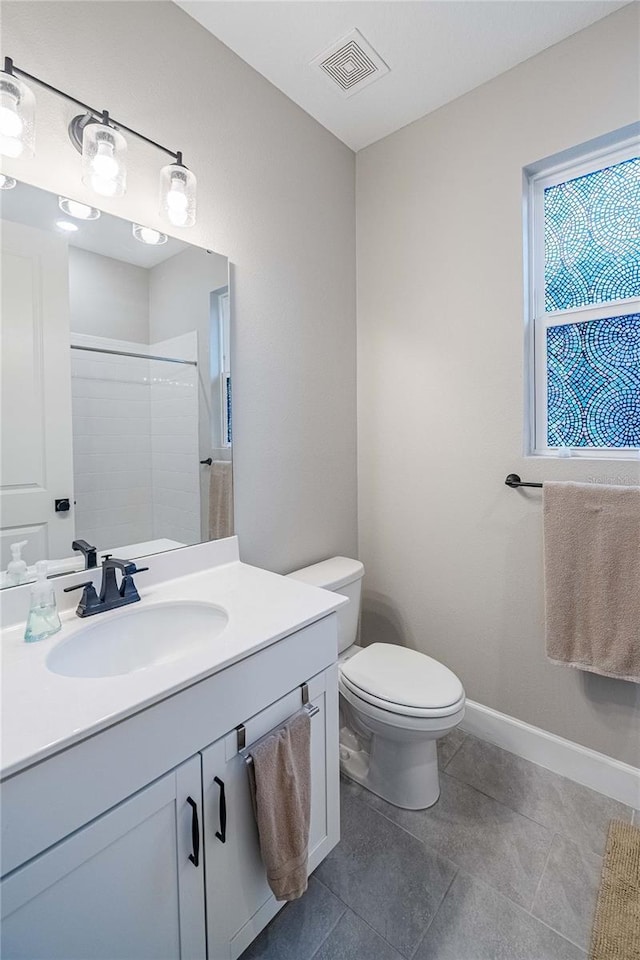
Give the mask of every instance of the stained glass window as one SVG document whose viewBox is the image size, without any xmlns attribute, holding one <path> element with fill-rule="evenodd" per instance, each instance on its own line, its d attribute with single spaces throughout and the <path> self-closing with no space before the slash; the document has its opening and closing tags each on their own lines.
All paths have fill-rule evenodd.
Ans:
<svg viewBox="0 0 640 960">
<path fill-rule="evenodd" d="M 640 446 L 640 314 L 547 327 L 547 441 L 549 446 L 623 448 Z"/>
<path fill-rule="evenodd" d="M 545 259 L 545 308 L 546 312 L 603 303 L 640 296 L 640 158 L 634 158 L 546 188 L 544 192 Z"/>
</svg>

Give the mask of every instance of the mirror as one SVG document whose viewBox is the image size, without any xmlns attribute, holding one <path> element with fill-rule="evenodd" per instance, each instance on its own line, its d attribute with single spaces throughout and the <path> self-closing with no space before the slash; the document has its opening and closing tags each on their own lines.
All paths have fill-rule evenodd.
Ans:
<svg viewBox="0 0 640 960">
<path fill-rule="evenodd" d="M 2 240 L 0 535 L 0 587 L 34 579 L 33 567 L 39 559 L 48 559 L 50 577 L 98 563 L 105 552 L 127 560 L 233 534 L 229 277 L 226 258 L 20 182 L 13 189 L 0 192 Z"/>
</svg>

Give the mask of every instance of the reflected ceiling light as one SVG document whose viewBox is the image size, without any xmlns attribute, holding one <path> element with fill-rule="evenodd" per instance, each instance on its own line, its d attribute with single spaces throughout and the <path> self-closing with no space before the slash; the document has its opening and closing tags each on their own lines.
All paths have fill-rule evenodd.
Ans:
<svg viewBox="0 0 640 960">
<path fill-rule="evenodd" d="M 135 239 L 143 243 L 150 245 L 160 245 L 166 243 L 168 239 L 167 235 L 156 230 L 137 224 L 132 224 L 132 232 Z"/>
<path fill-rule="evenodd" d="M 124 196 L 126 189 L 126 162 L 127 144 L 123 132 L 132 135 L 168 155 L 173 161 L 160 172 L 160 205 L 162 214 L 173 226 L 188 227 L 196 222 L 196 177 L 183 163 L 181 152 L 171 150 L 118 121 L 114 121 L 106 110 L 100 111 L 31 74 L 15 66 L 11 58 L 5 56 L 4 69 L 0 74 L 0 152 L 14 158 L 33 153 L 34 139 L 35 98 L 21 78 L 31 81 L 80 107 L 84 112 L 71 119 L 68 130 L 71 141 L 82 155 L 82 182 L 100 195 L 112 198 Z M 61 208 L 79 219 L 95 219 L 96 217 L 83 216 Z"/>
<path fill-rule="evenodd" d="M 60 196 L 58 198 L 58 206 L 64 213 L 77 219 L 85 221 L 98 219 L 101 215 L 101 211 L 94 207 Z"/>
<path fill-rule="evenodd" d="M 0 73 L 0 154 L 7 157 L 16 158 L 23 156 L 33 156 L 35 143 L 35 97 L 28 86 L 12 74 L 11 69 L 7 70 L 7 62 L 5 59 L 5 70 Z"/>
<path fill-rule="evenodd" d="M 55 225 L 61 230 L 67 232 L 74 232 L 79 229 L 77 225 L 68 221 L 58 220 Z"/>
<path fill-rule="evenodd" d="M 15 178 L 0 174 L 0 190 L 9 190 L 15 188 L 17 184 L 17 182 Z"/>
<path fill-rule="evenodd" d="M 195 225 L 196 216 L 196 176 L 182 164 L 182 157 L 179 153 L 177 162 L 163 167 L 160 174 L 160 213 L 174 226 L 183 227 Z"/>
</svg>

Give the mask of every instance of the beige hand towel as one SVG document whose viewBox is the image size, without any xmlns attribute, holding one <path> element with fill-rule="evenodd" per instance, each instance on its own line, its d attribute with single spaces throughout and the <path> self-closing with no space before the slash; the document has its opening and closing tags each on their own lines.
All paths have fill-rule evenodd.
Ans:
<svg viewBox="0 0 640 960">
<path fill-rule="evenodd" d="M 234 531 L 233 512 L 232 469 L 232 461 L 214 460 L 210 468 L 209 513 L 209 539 L 213 540 L 233 536 Z"/>
<path fill-rule="evenodd" d="M 248 751 L 253 761 L 249 768 L 249 774 L 262 858 L 266 869 L 268 882 L 277 900 L 293 900 L 302 896 L 308 886 L 308 846 L 310 815 L 310 717 L 306 710 L 298 714 L 283 727 L 266 737 Z"/>
<path fill-rule="evenodd" d="M 608 676 L 640 682 L 640 487 L 555 482 L 543 484 L 546 629 L 547 656 L 553 661 Z"/>
</svg>

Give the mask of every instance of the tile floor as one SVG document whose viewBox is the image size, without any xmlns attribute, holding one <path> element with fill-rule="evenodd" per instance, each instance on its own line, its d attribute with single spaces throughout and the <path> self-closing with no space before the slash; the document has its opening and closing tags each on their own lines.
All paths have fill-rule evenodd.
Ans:
<svg viewBox="0 0 640 960">
<path fill-rule="evenodd" d="M 613 817 L 632 820 L 632 809 L 492 745 L 456 730 L 439 743 L 441 798 L 429 811 L 404 811 L 390 805 L 349 781 L 342 780 L 342 841 L 315 872 L 304 898 L 286 906 L 250 947 L 240 960 L 585 960 L 608 820 Z"/>
</svg>

